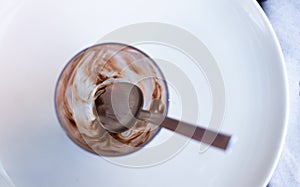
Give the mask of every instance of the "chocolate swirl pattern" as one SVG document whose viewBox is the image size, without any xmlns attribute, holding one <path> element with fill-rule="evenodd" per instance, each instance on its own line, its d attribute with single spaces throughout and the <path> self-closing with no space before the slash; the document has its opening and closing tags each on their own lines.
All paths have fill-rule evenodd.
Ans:
<svg viewBox="0 0 300 187">
<path fill-rule="evenodd" d="M 166 114 L 168 97 L 167 88 L 163 75 L 154 61 L 145 54 L 137 49 L 127 45 L 115 43 L 107 43 L 90 47 L 77 54 L 68 64 L 63 71 L 59 79 L 56 90 L 56 96 L 55 100 L 57 115 L 62 126 L 65 130 L 70 138 L 78 145 L 86 150 L 100 155 L 109 156 L 116 156 L 128 154 L 142 147 L 154 137 L 159 130 L 158 126 L 138 119 L 132 128 L 122 133 L 111 133 L 105 130 L 102 126 L 96 111 L 96 105 L 95 100 L 103 91 L 105 87 L 116 81 L 123 82 L 129 82 L 137 85 L 142 90 L 144 97 L 144 109 L 158 111 L 164 115 Z"/>
</svg>

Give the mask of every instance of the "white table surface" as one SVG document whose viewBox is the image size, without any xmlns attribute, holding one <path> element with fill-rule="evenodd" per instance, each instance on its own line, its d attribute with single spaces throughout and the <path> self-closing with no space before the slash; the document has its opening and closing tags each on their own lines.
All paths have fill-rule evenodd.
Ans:
<svg viewBox="0 0 300 187">
<path fill-rule="evenodd" d="M 280 42 L 284 55 L 288 73 L 290 97 L 290 106 L 289 125 L 285 144 L 280 161 L 274 174 L 270 182 L 269 187 L 280 187 L 284 186 L 295 187 L 300 187 L 300 135 L 300 85 L 300 0 L 268 0 L 262 3 L 263 9 L 264 9 L 272 24 Z"/>
</svg>

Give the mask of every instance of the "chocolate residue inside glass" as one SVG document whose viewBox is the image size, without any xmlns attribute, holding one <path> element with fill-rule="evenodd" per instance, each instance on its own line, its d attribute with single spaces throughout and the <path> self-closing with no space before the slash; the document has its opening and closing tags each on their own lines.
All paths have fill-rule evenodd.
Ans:
<svg viewBox="0 0 300 187">
<path fill-rule="evenodd" d="M 142 52 L 135 48 L 127 45 L 114 43 L 107 43 L 90 47 L 76 55 L 69 63 L 63 71 L 58 82 L 56 92 L 56 108 L 58 117 L 62 126 L 66 131 L 69 137 L 78 145 L 86 150 L 100 155 L 111 156 L 116 156 L 130 153 L 140 148 L 152 139 L 159 130 L 159 126 L 141 120 L 137 120 L 133 127 L 122 133 L 111 133 L 105 130 L 102 126 L 96 111 L 96 105 L 95 101 L 99 95 L 103 92 L 104 88 L 116 81 L 121 82 L 129 82 L 135 84 L 143 91 L 144 101 L 143 109 L 148 110 L 157 111 L 165 115 L 167 107 L 167 87 L 162 74 L 158 67 L 151 58 Z M 153 104 L 154 101 L 159 101 L 160 106 Z"/>
</svg>

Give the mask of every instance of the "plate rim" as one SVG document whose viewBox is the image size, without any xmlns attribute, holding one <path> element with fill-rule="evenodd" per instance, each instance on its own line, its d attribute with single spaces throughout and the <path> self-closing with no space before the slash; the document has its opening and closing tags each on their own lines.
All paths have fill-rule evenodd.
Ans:
<svg viewBox="0 0 300 187">
<path fill-rule="evenodd" d="M 283 151 L 284 145 L 286 139 L 288 126 L 289 114 L 289 103 L 290 99 L 289 96 L 288 77 L 287 70 L 283 53 L 279 40 L 275 31 L 269 19 L 266 14 L 262 8 L 256 0 L 251 0 L 253 5 L 255 6 L 256 10 L 266 25 L 266 30 L 267 30 L 270 37 L 270 39 L 272 39 L 275 44 L 275 50 L 279 56 L 278 61 L 280 64 L 283 73 L 281 78 L 283 79 L 284 87 L 283 93 L 285 97 L 284 97 L 283 101 L 285 105 L 284 115 L 282 116 L 283 118 L 284 123 L 282 125 L 282 131 L 280 134 L 280 141 L 279 145 L 275 146 L 277 147 L 277 153 L 274 157 L 274 161 L 264 182 L 264 186 L 268 186 L 267 185 L 270 181 L 273 175 L 280 160 L 281 155 Z M 238 1 L 236 2 L 242 3 L 242 1 Z"/>
</svg>

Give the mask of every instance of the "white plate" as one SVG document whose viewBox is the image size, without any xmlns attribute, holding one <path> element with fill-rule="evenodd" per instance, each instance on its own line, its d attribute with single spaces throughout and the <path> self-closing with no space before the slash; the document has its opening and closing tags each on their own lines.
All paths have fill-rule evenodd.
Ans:
<svg viewBox="0 0 300 187">
<path fill-rule="evenodd" d="M 79 1 L 63 0 L 42 1 L 38 0 L 5 0 L 0 2 L 0 83 L 1 87 L 0 124 L 0 158 L 13 182 L 19 187 L 50 186 L 122 186 L 250 186 L 265 186 L 270 178 L 278 160 L 282 146 L 286 129 L 288 102 L 286 76 L 285 69 L 280 47 L 272 29 L 263 12 L 255 2 L 250 0 L 189 1 L 165 0 L 140 1 L 136 0 L 119 1 L 115 0 L 108 1 L 94 0 Z M 193 141 L 189 142 L 182 150 L 164 162 L 150 167 L 137 169 L 113 164 L 102 158 L 83 151 L 72 143 L 64 133 L 57 120 L 54 107 L 54 90 L 60 72 L 69 59 L 80 50 L 95 43 L 105 35 L 119 28 L 132 24 L 145 22 L 160 22 L 174 25 L 188 31 L 203 42 L 214 58 L 222 74 L 225 86 L 226 106 L 221 131 L 233 134 L 238 138 L 231 151 L 226 153 L 211 148 L 204 152 L 199 152 L 199 144 Z M 205 114 L 197 121 L 208 122 L 212 109 L 209 87 L 203 93 L 197 92 L 199 102 L 203 101 L 205 105 L 200 105 L 200 110 Z M 162 131 L 152 146 L 159 146 L 161 142 L 170 137 L 167 131 Z M 170 107 L 170 115 L 179 115 L 180 103 L 174 103 Z M 177 96 L 175 87 L 170 95 L 174 102 Z M 151 53 L 151 46 L 144 46 L 145 51 Z M 206 79 L 199 73 L 200 82 Z M 209 112 L 204 112 L 207 106 Z M 163 33 L 153 33 L 159 35 Z"/>
</svg>

